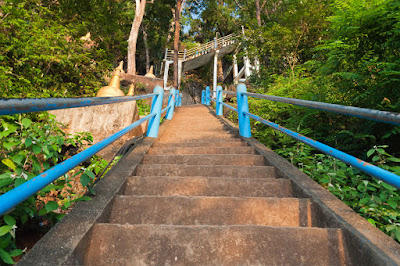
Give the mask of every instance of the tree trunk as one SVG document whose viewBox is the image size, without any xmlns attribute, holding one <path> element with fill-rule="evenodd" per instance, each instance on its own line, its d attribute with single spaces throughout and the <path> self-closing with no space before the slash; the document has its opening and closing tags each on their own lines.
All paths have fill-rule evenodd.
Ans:
<svg viewBox="0 0 400 266">
<path fill-rule="evenodd" d="M 184 0 L 177 0 L 177 2 L 175 12 L 175 26 L 174 45 L 174 87 L 179 90 L 179 84 L 178 79 L 179 81 L 178 61 L 179 46 L 180 28 L 180 21 L 179 23 L 181 9 L 182 7 L 182 1 Z"/>
<path fill-rule="evenodd" d="M 260 28 L 262 24 L 261 21 L 261 11 L 260 4 L 259 0 L 255 0 L 256 12 L 256 16 L 258 25 Z"/>
<path fill-rule="evenodd" d="M 146 0 L 136 0 L 135 18 L 134 19 L 131 30 L 128 42 L 128 69 L 127 73 L 130 74 L 136 74 L 136 61 L 135 63 L 136 55 L 136 47 L 138 35 L 141 23 L 144 15 L 146 3 Z"/>
<path fill-rule="evenodd" d="M 143 40 L 145 49 L 146 63 L 146 73 L 148 73 L 150 69 L 150 55 L 148 43 L 148 38 L 147 33 L 144 26 L 142 24 Z"/>
</svg>

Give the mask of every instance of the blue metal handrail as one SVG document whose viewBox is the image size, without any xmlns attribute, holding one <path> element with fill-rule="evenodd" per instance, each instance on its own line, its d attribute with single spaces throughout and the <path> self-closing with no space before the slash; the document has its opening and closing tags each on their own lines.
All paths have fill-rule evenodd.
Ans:
<svg viewBox="0 0 400 266">
<path fill-rule="evenodd" d="M 238 84 L 236 93 L 238 106 L 236 109 L 229 105 L 222 102 L 222 93 L 229 93 L 221 89 L 217 89 L 216 106 L 225 106 L 237 112 L 238 112 L 239 128 L 240 135 L 247 138 L 251 137 L 250 118 L 260 122 L 270 127 L 294 138 L 314 148 L 362 171 L 387 183 L 399 189 L 400 189 L 400 176 L 376 166 L 322 143 L 311 139 L 296 132 L 292 131 L 272 122 L 250 113 L 248 107 L 248 103 L 247 96 L 287 103 L 327 111 L 383 122 L 398 125 L 400 121 L 400 114 L 369 109 L 317 102 L 307 101 L 289 98 L 251 93 L 247 93 L 245 84 Z M 217 109 L 217 115 L 222 115 L 222 112 Z M 206 98 L 201 102 L 207 102 Z M 228 94 L 234 94 L 232 91 Z"/>
<path fill-rule="evenodd" d="M 400 125 L 400 114 L 384 111 L 370 109 L 350 106 L 346 106 L 337 104 L 331 104 L 327 103 L 304 100 L 282 97 L 267 95 L 246 92 L 244 95 L 262 99 L 265 99 L 277 102 L 280 102 L 305 107 L 326 111 L 333 112 L 345 115 L 377 121 L 396 125 Z"/>
<path fill-rule="evenodd" d="M 132 101 L 154 97 L 155 93 L 150 94 L 135 96 L 113 97 L 98 97 L 76 98 L 36 98 L 14 99 L 0 99 L 0 115 L 7 115 L 23 113 L 43 111 L 81 107 L 97 105 L 101 105 L 125 102 Z"/>
<path fill-rule="evenodd" d="M 77 166 L 84 161 L 90 158 L 97 153 L 133 129 L 156 115 L 153 113 L 137 121 L 129 126 L 105 139 L 99 142 L 48 170 L 24 183 L 0 196 L 0 215 L 2 215 L 13 208 L 17 205 L 36 193 L 58 178 Z"/>
<path fill-rule="evenodd" d="M 221 104 L 224 106 L 225 106 L 230 109 L 236 112 L 237 112 L 239 111 L 235 108 L 227 104 L 222 102 Z"/>
<path fill-rule="evenodd" d="M 221 90 L 221 92 L 232 95 L 236 96 L 236 93 L 231 91 Z"/>
<path fill-rule="evenodd" d="M 153 97 L 150 114 L 125 128 L 88 148 L 46 171 L 15 188 L 0 196 L 0 216 L 4 214 L 54 181 L 84 161 L 88 159 L 109 145 L 146 121 L 149 121 L 147 132 L 147 137 L 157 137 L 162 110 L 162 105 L 164 94 L 164 90 L 157 85 L 154 89 L 154 93 L 141 96 L 113 97 L 105 98 L 85 98 L 39 99 L 24 99 L 0 100 L 0 114 L 11 114 L 49 110 L 80 107 L 85 106 L 107 104 L 137 100 Z M 168 105 L 164 110 L 169 112 L 169 119 L 172 119 L 175 102 L 175 97 L 181 97 L 180 93 L 176 94 L 174 88 L 170 92 L 170 96 L 168 101 Z M 27 104 L 25 107 L 20 103 Z M 45 104 L 47 99 L 49 104 Z"/>
</svg>

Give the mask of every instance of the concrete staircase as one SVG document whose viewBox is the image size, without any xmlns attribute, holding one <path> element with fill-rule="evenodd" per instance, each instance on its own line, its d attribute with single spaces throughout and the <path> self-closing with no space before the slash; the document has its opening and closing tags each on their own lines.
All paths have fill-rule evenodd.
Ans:
<svg viewBox="0 0 400 266">
<path fill-rule="evenodd" d="M 266 165 L 262 156 L 238 137 L 225 129 L 223 124 L 203 106 L 188 106 L 180 109 L 162 135 L 145 156 L 135 172 L 128 179 L 122 194 L 115 196 L 107 223 L 97 223 L 93 227 L 85 257 L 85 265 L 340 265 L 349 264 L 341 230 L 336 228 L 318 228 L 313 225 L 313 204 L 310 199 L 294 197 L 291 181 L 280 177 L 274 166 Z"/>
</svg>

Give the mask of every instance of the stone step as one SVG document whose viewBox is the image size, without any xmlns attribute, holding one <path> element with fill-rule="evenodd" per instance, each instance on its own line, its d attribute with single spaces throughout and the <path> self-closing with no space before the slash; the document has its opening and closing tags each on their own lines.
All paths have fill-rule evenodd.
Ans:
<svg viewBox="0 0 400 266">
<path fill-rule="evenodd" d="M 159 141 L 170 140 L 183 140 L 187 139 L 194 140 L 198 140 L 200 139 L 204 141 L 211 139 L 217 138 L 218 139 L 225 139 L 230 141 L 238 139 L 237 138 L 237 137 L 224 131 L 218 132 L 209 131 L 197 132 L 191 132 L 181 131 L 179 132 L 175 131 L 177 132 L 163 134 L 159 139 Z"/>
<path fill-rule="evenodd" d="M 276 168 L 272 166 L 227 166 L 193 165 L 162 164 L 147 164 L 145 165 L 140 165 L 137 167 L 135 175 L 138 176 L 191 176 L 214 177 L 246 178 L 277 178 Z"/>
<path fill-rule="evenodd" d="M 204 142 L 185 142 L 181 143 L 171 142 L 164 143 L 166 142 L 158 142 L 153 145 L 153 147 L 167 148 L 184 147 L 213 147 L 217 146 L 230 147 L 244 146 L 248 146 L 248 144 L 244 142 L 238 140 L 236 141 L 228 141 L 224 140 L 220 142 L 212 142 L 208 141 Z"/>
<path fill-rule="evenodd" d="M 311 228 L 295 228 L 255 226 L 172 226 L 95 224 L 83 264 L 100 266 L 105 265 L 261 265 L 344 265 L 349 263 L 345 257 L 341 230 L 337 229 Z"/>
<path fill-rule="evenodd" d="M 148 152 L 149 155 L 174 155 L 197 154 L 257 154 L 253 147 L 246 146 L 241 147 L 186 147 L 164 148 L 150 148 Z"/>
<path fill-rule="evenodd" d="M 246 166 L 265 166 L 264 156 L 259 155 L 146 155 L 143 160 L 142 164 L 170 164 L 193 165 L 223 165 Z"/>
<path fill-rule="evenodd" d="M 145 195 L 168 196 L 216 196 L 239 197 L 274 197 L 279 198 L 288 197 L 292 197 L 292 188 L 290 180 L 286 179 L 260 178 L 248 178 L 196 177 L 154 177 L 148 176 L 144 177 L 138 176 L 133 177 L 129 177 L 127 181 L 124 193 L 126 195 Z"/>
<path fill-rule="evenodd" d="M 290 198 L 224 197 L 202 197 L 172 196 L 168 197 L 162 196 L 145 196 L 122 195 L 115 196 L 109 220 L 109 223 L 123 224 L 158 224 L 181 225 L 261 225 L 283 227 L 311 227 L 311 202 L 307 199 Z"/>
</svg>

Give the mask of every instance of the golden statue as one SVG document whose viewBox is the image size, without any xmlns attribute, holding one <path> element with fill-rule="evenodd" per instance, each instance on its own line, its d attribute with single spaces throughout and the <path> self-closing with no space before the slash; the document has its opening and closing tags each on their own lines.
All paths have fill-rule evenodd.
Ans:
<svg viewBox="0 0 400 266">
<path fill-rule="evenodd" d="M 153 66 L 151 66 L 149 72 L 144 76 L 147 77 L 152 78 L 156 78 L 156 77 L 153 73 Z"/>
<path fill-rule="evenodd" d="M 135 87 L 134 84 L 131 84 L 129 88 L 129 90 L 127 94 L 127 96 L 133 96 L 134 95 L 134 91 Z"/>
<path fill-rule="evenodd" d="M 123 61 L 121 61 L 119 66 L 116 68 L 113 76 L 111 81 L 108 86 L 106 86 L 100 89 L 97 93 L 96 97 L 108 97 L 125 96 L 123 92 L 120 89 L 120 75 L 123 70 Z"/>
</svg>

